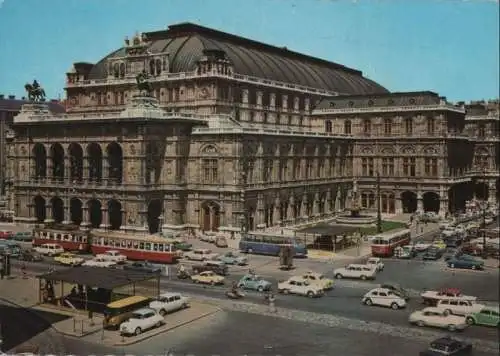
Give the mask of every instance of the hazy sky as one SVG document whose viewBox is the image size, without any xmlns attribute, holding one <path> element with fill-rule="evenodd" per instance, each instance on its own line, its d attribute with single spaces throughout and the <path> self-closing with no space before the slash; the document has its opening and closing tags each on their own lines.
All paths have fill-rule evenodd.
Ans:
<svg viewBox="0 0 500 356">
<path fill-rule="evenodd" d="M 24 96 L 24 84 L 36 78 L 45 88 L 49 97 L 64 96 L 65 74 L 76 61 L 96 62 L 110 52 L 122 46 L 124 38 L 137 32 L 165 29 L 170 24 L 189 21 L 239 35 L 333 61 L 361 70 L 365 75 L 393 91 L 433 90 L 453 101 L 499 97 L 499 3 L 491 0 L 243 0 L 0 0 L 0 93 Z"/>
</svg>

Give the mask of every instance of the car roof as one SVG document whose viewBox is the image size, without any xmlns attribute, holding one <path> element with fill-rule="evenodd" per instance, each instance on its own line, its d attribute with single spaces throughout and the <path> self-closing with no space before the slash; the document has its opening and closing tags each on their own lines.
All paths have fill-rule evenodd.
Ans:
<svg viewBox="0 0 500 356">
<path fill-rule="evenodd" d="M 167 298 L 177 296 L 181 296 L 181 294 L 179 293 L 169 292 L 165 292 L 167 293 L 163 293 L 158 296 L 161 297 Z"/>
<path fill-rule="evenodd" d="M 452 345 L 450 344 L 461 343 L 461 341 L 448 336 L 440 338 L 439 338 L 432 341 L 431 344 Z"/>
<path fill-rule="evenodd" d="M 150 308 L 141 308 L 136 310 L 132 313 L 139 314 L 144 314 L 152 312 L 154 312 L 154 310 Z"/>
</svg>

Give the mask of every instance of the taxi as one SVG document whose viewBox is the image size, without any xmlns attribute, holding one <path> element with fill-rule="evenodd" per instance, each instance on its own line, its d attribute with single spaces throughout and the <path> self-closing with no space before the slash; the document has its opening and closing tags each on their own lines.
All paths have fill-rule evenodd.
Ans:
<svg viewBox="0 0 500 356">
<path fill-rule="evenodd" d="M 225 279 L 224 277 L 219 275 L 212 271 L 205 271 L 198 274 L 193 275 L 191 276 L 191 280 L 195 283 L 207 284 L 211 285 L 224 284 Z"/>
<path fill-rule="evenodd" d="M 333 284 L 334 284 L 333 280 L 331 279 L 326 278 L 323 274 L 310 271 L 305 273 L 301 276 L 300 277 L 307 281 L 310 284 L 315 285 L 323 289 L 324 290 L 329 290 L 333 288 Z"/>
<path fill-rule="evenodd" d="M 85 261 L 84 259 L 75 255 L 71 253 L 66 252 L 54 257 L 54 261 L 59 263 L 63 265 L 72 266 L 78 266 L 82 265 Z"/>
<path fill-rule="evenodd" d="M 441 239 L 440 239 L 433 241 L 433 242 L 431 246 L 441 250 L 446 250 L 446 243 Z"/>
</svg>

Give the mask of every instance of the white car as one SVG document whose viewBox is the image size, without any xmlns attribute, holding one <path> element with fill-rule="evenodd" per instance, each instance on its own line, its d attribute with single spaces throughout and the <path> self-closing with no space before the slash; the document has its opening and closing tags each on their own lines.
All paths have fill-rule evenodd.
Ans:
<svg viewBox="0 0 500 356">
<path fill-rule="evenodd" d="M 40 246 L 34 248 L 34 251 L 40 254 L 50 256 L 50 257 L 59 255 L 60 254 L 64 253 L 64 251 L 63 247 L 57 244 L 49 243 L 45 244 L 43 244 Z"/>
<path fill-rule="evenodd" d="M 105 252 L 106 253 L 96 255 L 96 258 L 100 258 L 105 260 L 114 262 L 117 264 L 121 264 L 126 262 L 127 261 L 127 257 L 116 250 L 109 250 Z"/>
<path fill-rule="evenodd" d="M 369 257 L 366 263 L 367 267 L 368 266 L 377 270 L 375 271 L 381 271 L 383 270 L 385 266 L 381 259 L 376 257 Z"/>
<path fill-rule="evenodd" d="M 473 313 L 480 310 L 485 306 L 481 304 L 477 304 L 469 300 L 451 299 L 446 299 L 444 300 L 439 300 L 437 303 L 436 308 L 440 309 L 447 313 L 464 316 L 468 314 Z"/>
<path fill-rule="evenodd" d="M 294 294 L 306 296 L 310 297 L 310 298 L 323 296 L 324 292 L 323 288 L 315 284 L 311 284 L 307 281 L 300 277 L 293 277 L 286 280 L 278 283 L 278 292 L 285 294 Z"/>
<path fill-rule="evenodd" d="M 213 253 L 212 252 L 212 251 L 208 249 L 195 249 L 193 250 L 188 252 L 184 254 L 184 257 L 188 259 L 188 260 L 199 261 L 213 260 L 217 258 L 219 254 Z"/>
<path fill-rule="evenodd" d="M 317 285 L 323 289 L 324 290 L 329 290 L 333 288 L 333 280 L 326 278 L 323 274 L 310 271 L 309 271 L 300 276 L 297 276 L 297 278 L 302 278 L 311 284 L 313 284 Z"/>
<path fill-rule="evenodd" d="M 190 299 L 178 293 L 164 293 L 154 300 L 155 301 L 150 302 L 149 307 L 153 309 L 163 316 L 169 313 L 179 310 L 184 309 L 189 307 Z"/>
<path fill-rule="evenodd" d="M 411 324 L 415 324 L 419 326 L 429 326 L 443 328 L 447 329 L 450 331 L 464 330 L 467 326 L 465 317 L 446 313 L 442 310 L 438 308 L 432 307 L 427 307 L 420 311 L 416 311 L 410 314 L 409 321 Z"/>
<path fill-rule="evenodd" d="M 115 266 L 116 266 L 117 262 L 107 260 L 101 257 L 96 257 L 92 259 L 86 261 L 81 265 L 83 266 L 98 267 L 105 268 L 109 268 Z"/>
<path fill-rule="evenodd" d="M 448 288 L 438 291 L 433 291 L 431 290 L 425 291 L 420 295 L 422 298 L 424 303 L 431 305 L 436 305 L 439 300 L 451 300 L 449 299 L 475 302 L 477 299 L 477 297 L 473 296 L 462 295 L 459 289 L 453 288 Z"/>
<path fill-rule="evenodd" d="M 217 236 L 215 235 L 204 234 L 200 236 L 200 241 L 208 242 L 211 243 L 215 243 L 217 239 Z"/>
<path fill-rule="evenodd" d="M 403 308 L 407 305 L 405 299 L 393 293 L 391 290 L 383 288 L 376 288 L 371 290 L 363 296 L 362 303 L 369 306 L 374 305 L 389 307 L 395 310 Z"/>
<path fill-rule="evenodd" d="M 150 308 L 142 308 L 133 312 L 129 320 L 124 322 L 120 326 L 120 334 L 125 335 L 140 335 L 143 331 L 158 327 L 164 324 L 164 318 L 154 310 Z"/>
<path fill-rule="evenodd" d="M 345 267 L 334 270 L 334 276 L 338 279 L 345 278 L 360 279 L 364 280 L 369 279 L 376 279 L 376 270 L 366 265 L 356 264 L 350 264 Z"/>
<path fill-rule="evenodd" d="M 426 251 L 431 245 L 431 243 L 429 243 L 419 242 L 415 244 L 414 247 L 416 251 L 421 252 Z"/>
</svg>

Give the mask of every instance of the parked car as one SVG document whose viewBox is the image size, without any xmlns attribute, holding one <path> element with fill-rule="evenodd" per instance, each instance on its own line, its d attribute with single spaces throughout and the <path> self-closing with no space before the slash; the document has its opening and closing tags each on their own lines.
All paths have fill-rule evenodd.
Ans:
<svg viewBox="0 0 500 356">
<path fill-rule="evenodd" d="M 217 238 L 217 236 L 215 235 L 206 234 L 202 234 L 200 237 L 200 241 L 202 241 L 210 243 L 215 243 Z"/>
<path fill-rule="evenodd" d="M 154 310 L 150 308 L 141 308 L 141 309 L 134 311 L 132 315 L 128 321 L 126 321 L 120 325 L 120 333 L 123 335 L 140 335 L 143 331 L 162 326 L 164 324 L 164 320 L 163 316 L 159 314 Z"/>
<path fill-rule="evenodd" d="M 482 307 L 467 315 L 466 318 L 466 322 L 470 325 L 480 325 L 498 327 L 500 328 L 500 311 L 498 306 L 482 306 Z"/>
<path fill-rule="evenodd" d="M 268 291 L 272 288 L 272 283 L 255 274 L 247 274 L 239 280 L 238 285 L 239 288 L 249 290 L 254 290 L 260 292 Z"/>
<path fill-rule="evenodd" d="M 161 293 L 154 301 L 150 302 L 149 307 L 153 309 L 163 316 L 169 313 L 179 310 L 184 309 L 189 307 L 190 298 L 183 296 L 178 293 Z"/>
<path fill-rule="evenodd" d="M 12 241 L 13 240 L 20 241 L 29 242 L 33 240 L 33 235 L 31 231 L 26 231 L 22 232 L 17 232 L 11 236 Z"/>
<path fill-rule="evenodd" d="M 452 313 L 452 314 L 464 316 L 474 312 L 475 311 L 480 309 L 485 306 L 481 304 L 477 304 L 474 302 L 469 300 L 457 299 L 449 298 L 451 299 L 444 299 L 437 301 L 436 308 L 443 310 L 448 313 Z"/>
<path fill-rule="evenodd" d="M 224 276 L 228 275 L 229 274 L 229 270 L 227 266 L 224 262 L 218 261 L 206 261 L 202 264 L 194 265 L 192 269 L 193 274 L 198 274 L 205 271 L 211 271 L 219 275 Z"/>
<path fill-rule="evenodd" d="M 20 255 L 19 258 L 20 260 L 25 261 L 32 262 L 36 262 L 43 261 L 43 256 L 40 254 L 32 250 L 23 250 Z"/>
<path fill-rule="evenodd" d="M 334 270 L 334 276 L 338 279 L 345 278 L 360 279 L 364 280 L 369 279 L 376 279 L 376 271 L 372 268 L 365 265 L 355 264 L 350 264 L 345 267 Z"/>
<path fill-rule="evenodd" d="M 376 257 L 369 257 L 366 263 L 367 267 L 368 266 L 377 270 L 375 271 L 382 271 L 384 268 L 384 264 L 380 258 Z"/>
<path fill-rule="evenodd" d="M 7 230 L 4 230 L 0 231 L 0 239 L 4 239 L 6 240 L 11 239 L 14 235 L 15 234 L 11 231 Z"/>
<path fill-rule="evenodd" d="M 305 280 L 307 281 L 311 284 L 314 284 L 320 287 L 324 290 L 328 290 L 332 289 L 334 284 L 333 280 L 326 278 L 323 274 L 310 271 L 309 271 L 300 276 Z"/>
<path fill-rule="evenodd" d="M 431 245 L 431 243 L 419 242 L 418 242 L 414 244 L 414 247 L 417 252 L 423 252 L 427 250 Z"/>
<path fill-rule="evenodd" d="M 478 299 L 474 296 L 463 295 L 459 289 L 453 288 L 446 288 L 438 291 L 428 290 L 420 294 L 424 303 L 433 306 L 437 305 L 437 301 L 445 299 L 446 300 L 452 299 L 470 301 L 474 302 Z"/>
<path fill-rule="evenodd" d="M 446 243 L 441 239 L 437 239 L 433 241 L 431 245 L 432 248 L 436 248 L 436 249 L 444 251 L 447 247 L 446 248 Z"/>
<path fill-rule="evenodd" d="M 188 260 L 199 261 L 213 260 L 217 258 L 218 254 L 212 252 L 211 250 L 207 249 L 195 249 L 191 251 L 184 254 L 184 257 L 188 259 Z"/>
<path fill-rule="evenodd" d="M 422 259 L 425 260 L 439 260 L 442 256 L 444 251 L 433 246 L 432 246 L 426 250 L 422 256 Z"/>
<path fill-rule="evenodd" d="M 97 257 L 94 258 L 86 261 L 82 264 L 82 266 L 99 267 L 104 268 L 108 268 L 113 267 L 117 265 L 117 263 L 113 261 L 104 259 L 104 258 L 95 256 Z"/>
<path fill-rule="evenodd" d="M 472 344 L 467 342 L 462 341 L 451 337 L 447 336 L 435 340 L 431 342 L 427 350 L 419 352 L 419 356 L 466 356 L 472 354 Z"/>
<path fill-rule="evenodd" d="M 225 280 L 225 278 L 224 277 L 219 275 L 212 271 L 205 271 L 198 274 L 193 275 L 192 274 L 191 279 L 194 283 L 209 284 L 211 285 L 224 284 Z"/>
<path fill-rule="evenodd" d="M 394 249 L 394 257 L 401 259 L 411 259 L 415 257 L 417 253 L 416 252 L 416 251 L 412 245 L 406 245 L 404 246 L 399 246 Z"/>
<path fill-rule="evenodd" d="M 123 270 L 128 270 L 141 272 L 148 273 L 160 273 L 162 269 L 158 266 L 154 265 L 147 261 L 137 261 L 130 264 L 127 264 L 123 266 Z"/>
<path fill-rule="evenodd" d="M 60 255 L 58 254 L 64 253 L 64 250 L 60 245 L 52 243 L 46 243 L 48 244 L 43 244 L 34 248 L 35 251 L 43 255 L 46 255 L 50 257 Z"/>
<path fill-rule="evenodd" d="M 228 247 L 228 243 L 226 238 L 222 236 L 217 236 L 215 242 L 215 246 L 219 247 L 220 248 L 226 248 Z"/>
<path fill-rule="evenodd" d="M 302 278 L 292 277 L 287 280 L 279 282 L 278 285 L 278 293 L 289 294 L 295 294 L 310 297 L 308 298 L 320 297 L 324 295 L 324 291 L 321 287 L 309 283 Z"/>
<path fill-rule="evenodd" d="M 78 266 L 82 265 L 85 261 L 84 259 L 73 254 L 72 253 L 64 252 L 54 257 L 54 261 L 67 266 Z"/>
<path fill-rule="evenodd" d="M 387 283 L 387 282 L 380 285 L 380 288 L 386 289 L 390 290 L 393 293 L 401 297 L 406 300 L 410 300 L 410 296 L 409 292 L 398 284 L 394 283 Z"/>
<path fill-rule="evenodd" d="M 388 289 L 382 288 L 374 288 L 365 294 L 362 299 L 362 303 L 369 306 L 375 305 L 387 307 L 397 310 L 405 307 L 406 303 L 405 299 Z"/>
<path fill-rule="evenodd" d="M 428 326 L 442 328 L 452 331 L 464 330 L 467 326 L 467 324 L 464 317 L 451 314 L 447 313 L 440 309 L 433 307 L 427 307 L 422 310 L 411 313 L 409 317 L 409 322 L 418 326 Z"/>
<path fill-rule="evenodd" d="M 446 262 L 449 268 L 472 269 L 476 270 L 474 269 L 480 270 L 484 269 L 484 261 L 475 259 L 475 258 L 469 255 L 461 254 L 463 255 L 456 255 Z"/>
<path fill-rule="evenodd" d="M 224 262 L 225 264 L 232 265 L 236 265 L 243 266 L 248 264 L 248 258 L 245 256 L 241 256 L 230 251 L 224 254 L 217 257 L 218 260 Z"/>
<path fill-rule="evenodd" d="M 96 255 L 96 258 L 100 258 L 104 260 L 114 262 L 117 264 L 121 264 L 126 262 L 127 261 L 127 257 L 116 250 L 107 250 L 109 251 L 105 251 L 105 253 Z"/>
</svg>

